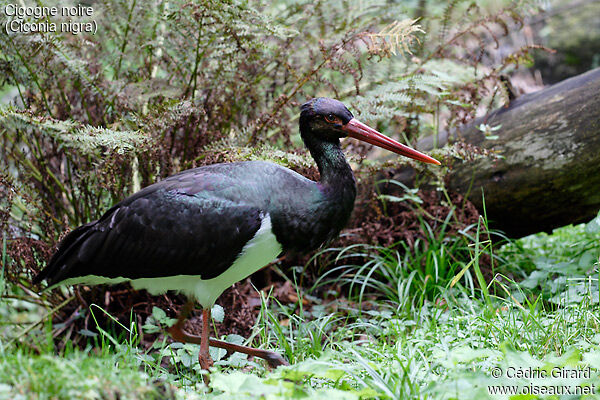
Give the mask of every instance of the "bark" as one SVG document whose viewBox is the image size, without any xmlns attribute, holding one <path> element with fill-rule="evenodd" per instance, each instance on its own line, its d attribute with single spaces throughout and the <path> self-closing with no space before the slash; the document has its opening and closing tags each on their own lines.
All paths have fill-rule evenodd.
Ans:
<svg viewBox="0 0 600 400">
<path fill-rule="evenodd" d="M 492 151 L 503 158 L 484 157 L 470 161 L 452 163 L 447 179 L 449 189 L 464 194 L 483 212 L 482 188 L 485 198 L 485 207 L 491 226 L 502 230 L 510 236 L 518 237 L 541 231 L 548 231 L 567 224 L 585 222 L 594 217 L 600 208 L 600 67 L 584 74 L 566 80 L 537 92 L 525 95 L 511 102 L 509 106 L 496 110 L 485 117 L 474 121 L 451 135 L 450 142 L 459 138 L 470 144 Z M 477 128 L 483 123 L 491 127 L 502 126 L 494 133 L 499 139 L 491 140 Z M 417 146 L 424 150 L 432 149 L 433 140 L 429 137 Z M 437 139 L 440 146 L 448 140 L 448 134 Z M 410 176 L 410 172 L 402 171 L 399 175 Z"/>
</svg>

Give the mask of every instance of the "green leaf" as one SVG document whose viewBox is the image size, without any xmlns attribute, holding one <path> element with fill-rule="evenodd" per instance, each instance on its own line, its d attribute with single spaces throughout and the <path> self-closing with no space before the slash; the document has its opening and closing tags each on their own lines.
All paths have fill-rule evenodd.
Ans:
<svg viewBox="0 0 600 400">
<path fill-rule="evenodd" d="M 456 365 L 469 363 L 475 360 L 494 358 L 499 358 L 500 354 L 498 351 L 490 349 L 475 349 L 468 346 L 459 346 L 447 352 L 440 349 L 434 349 L 433 354 L 434 358 L 439 359 L 440 364 L 448 368 L 454 368 Z"/>
<path fill-rule="evenodd" d="M 154 317 L 156 321 L 160 322 L 167 318 L 166 312 L 163 310 L 155 306 L 154 306 L 152 310 L 152 316 Z"/>
<path fill-rule="evenodd" d="M 306 376 L 314 377 L 318 377 L 332 380 L 333 381 L 337 381 L 341 378 L 346 375 L 346 372 L 340 369 L 334 367 L 329 363 L 322 360 L 316 360 L 310 359 L 297 364 L 292 367 L 283 371 L 282 370 L 282 375 L 285 379 L 289 379 L 295 381 L 302 381 Z"/>
<path fill-rule="evenodd" d="M 245 338 L 239 335 L 235 334 L 230 334 L 224 339 L 229 343 L 231 343 L 239 345 L 243 345 L 245 341 Z"/>
<path fill-rule="evenodd" d="M 150 322 L 156 322 L 160 325 L 164 325 L 169 327 L 173 325 L 176 321 L 176 319 L 168 317 L 165 311 L 155 306 L 154 306 L 152 310 L 152 318 L 155 320 Z M 151 323 L 147 321 L 147 325 Z"/>
<path fill-rule="evenodd" d="M 215 322 L 222 323 L 224 319 L 225 315 L 225 313 L 223 307 L 217 304 L 214 304 L 211 310 L 211 314 L 212 318 Z"/>
<path fill-rule="evenodd" d="M 589 250 L 583 253 L 580 258 L 578 264 L 581 267 L 585 269 L 592 267 L 593 265 L 597 259 L 597 253 L 598 251 L 594 249 L 595 250 Z"/>
<path fill-rule="evenodd" d="M 597 370 L 600 370 L 600 351 L 592 351 L 594 352 L 585 353 L 583 357 L 583 362 Z"/>
<path fill-rule="evenodd" d="M 519 351 L 515 350 L 513 346 L 505 342 L 500 344 L 500 350 L 505 354 L 504 361 L 505 365 L 510 366 L 524 366 L 539 367 L 543 367 L 543 363 L 532 356 L 528 352 L 524 351 Z"/>
<path fill-rule="evenodd" d="M 272 394 L 277 394 L 281 392 L 281 388 L 266 382 L 262 379 L 254 375 L 248 374 L 238 371 L 234 371 L 228 374 L 220 373 L 213 373 L 211 376 L 211 388 L 227 393 L 244 394 L 252 394 L 253 398 L 258 398 Z"/>
<path fill-rule="evenodd" d="M 586 233 L 593 234 L 599 233 L 600 231 L 600 211 L 597 216 L 585 225 L 585 229 Z"/>
<path fill-rule="evenodd" d="M 161 331 L 160 327 L 152 323 L 150 322 L 152 322 L 150 318 L 148 318 L 146 324 L 145 323 L 142 327 L 144 333 L 156 333 Z"/>
<path fill-rule="evenodd" d="M 552 364 L 552 366 L 567 367 L 565 366 L 573 367 L 579 364 L 582 357 L 581 351 L 575 347 L 570 347 L 563 355 L 559 356 L 550 355 L 545 361 Z"/>
</svg>

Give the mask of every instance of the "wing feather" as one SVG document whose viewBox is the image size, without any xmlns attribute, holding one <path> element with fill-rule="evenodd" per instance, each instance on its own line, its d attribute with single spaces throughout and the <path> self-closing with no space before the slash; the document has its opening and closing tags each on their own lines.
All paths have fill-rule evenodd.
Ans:
<svg viewBox="0 0 600 400">
<path fill-rule="evenodd" d="M 216 277 L 226 270 L 235 260 L 247 242 L 251 240 L 260 227 L 263 214 L 257 207 L 221 198 L 213 194 L 191 195 L 175 190 L 157 190 L 112 208 L 99 220 L 76 229 L 67 236 L 45 270 L 36 278 L 36 282 L 46 279 L 52 285 L 69 278 L 91 275 L 113 278 L 123 277 L 130 279 L 180 275 L 200 275 L 204 280 Z"/>
</svg>

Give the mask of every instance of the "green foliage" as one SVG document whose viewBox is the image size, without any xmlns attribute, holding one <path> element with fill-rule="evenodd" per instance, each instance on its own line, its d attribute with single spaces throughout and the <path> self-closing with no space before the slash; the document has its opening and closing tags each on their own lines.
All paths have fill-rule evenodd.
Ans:
<svg viewBox="0 0 600 400">
<path fill-rule="evenodd" d="M 591 292 L 578 302 L 562 303 L 559 308 L 543 300 L 543 294 L 534 298 L 515 295 L 530 290 L 506 276 L 496 275 L 490 285 L 513 289 L 504 297 L 471 289 L 470 268 L 454 286 L 448 284 L 450 277 L 434 276 L 435 259 L 424 257 L 422 266 L 437 282 L 429 294 L 425 282 L 407 283 L 408 290 L 395 291 L 393 275 L 387 288 L 368 285 L 360 302 L 338 297 L 327 300 L 312 296 L 292 282 L 298 301 L 280 303 L 269 294 L 262 292 L 262 305 L 252 337 L 245 341 L 240 336 L 228 335 L 224 340 L 283 351 L 293 365 L 268 372 L 263 363 L 238 354 L 228 357 L 220 349 L 211 349 L 211 356 L 217 361 L 211 373 L 210 393 L 204 385 L 197 361 L 198 346 L 168 342 L 161 335 L 148 350 L 140 349 L 134 316 L 128 325 L 115 324 L 122 332 L 99 331 L 94 349 L 74 350 L 67 346 L 60 357 L 55 355 L 51 326 L 46 325 L 41 331 L 30 330 L 21 344 L 0 338 L 0 396 L 100 398 L 101 387 L 124 398 L 195 398 L 253 398 L 258 393 L 272 399 L 333 397 L 354 399 L 359 398 L 498 398 L 488 393 L 488 386 L 568 385 L 572 387 L 589 385 L 599 380 L 600 340 L 599 304 Z M 524 253 L 531 258 L 562 254 L 568 249 L 581 257 L 582 232 L 596 230 L 595 221 L 585 226 L 565 227 L 549 235 L 541 234 L 504 245 L 496 259 L 496 271 L 507 269 L 517 260 L 515 250 L 521 243 L 535 243 Z M 509 378 L 505 373 L 510 367 L 552 370 L 556 367 L 591 368 L 589 376 L 570 379 Z M 163 310 L 155 308 L 143 327 L 147 332 L 164 330 L 172 321 Z M 24 321 L 23 316 L 14 317 L 15 307 L 24 308 L 19 299 L 4 299 L 0 305 L 3 320 Z M 470 257 L 476 256 L 476 232 L 474 228 L 464 234 L 470 241 Z M 25 321 L 26 326 L 35 325 L 39 317 L 32 305 L 33 318 Z M 447 245 L 444 251 L 450 259 L 461 254 Z M 388 257 L 388 270 L 404 261 Z M 491 375 L 494 368 L 501 368 L 504 374 L 497 379 Z M 90 313 L 106 313 L 97 306 L 91 306 Z M 571 258 L 568 266 L 581 263 L 581 258 Z M 372 299 L 375 293 L 383 293 L 383 301 Z M 473 259 L 466 258 L 463 265 L 475 265 Z M 415 269 L 412 280 L 423 279 Z M 589 268 L 597 268 L 596 261 L 590 260 Z M 393 255 L 388 249 L 378 257 Z M 430 245 L 439 246 L 434 235 Z M 390 301 L 389 295 L 397 296 L 399 300 Z"/>
<path fill-rule="evenodd" d="M 150 383 L 147 375 L 139 372 L 140 361 L 126 354 L 92 355 L 90 350 L 69 352 L 62 357 L 53 357 L 48 354 L 37 355 L 21 350 L 9 353 L 4 352 L 0 358 L 0 399 L 49 399 L 53 398 L 66 399 L 90 399 L 109 398 L 132 399 L 154 399 L 175 398 L 174 391 L 170 386 L 160 382 Z"/>
<path fill-rule="evenodd" d="M 541 233 L 523 238 L 505 247 L 503 251 L 508 261 L 514 264 L 526 273 L 526 277 L 521 284 L 526 293 L 535 296 L 540 295 L 545 299 L 559 305 L 575 304 L 588 300 L 594 303 L 598 303 L 598 274 L 600 263 L 600 215 L 585 225 L 563 227 L 555 230 L 552 235 Z M 520 299 L 524 296 L 517 292 L 516 297 Z"/>
<path fill-rule="evenodd" d="M 417 214 L 423 237 L 410 242 L 402 240 L 388 247 L 358 244 L 342 248 L 329 248 L 323 250 L 315 256 L 328 260 L 321 267 L 313 289 L 332 285 L 343 285 L 360 304 L 367 297 L 382 298 L 395 304 L 401 309 L 421 306 L 426 302 L 440 297 L 455 285 L 467 287 L 474 293 L 476 284 L 488 303 L 490 299 L 490 293 L 482 272 L 494 273 L 498 257 L 495 253 L 492 243 L 492 237 L 500 241 L 507 240 L 499 232 L 489 232 L 486 219 L 482 217 L 474 224 L 463 226 L 457 223 L 457 206 L 453 204 L 444 219 L 432 217 L 421 207 L 422 199 L 416 195 L 415 189 L 410 189 L 398 182 L 389 181 L 404 188 L 405 194 L 401 196 L 380 195 L 386 213 L 386 202 L 404 201 L 413 203 L 413 212 Z"/>
<path fill-rule="evenodd" d="M 597 305 L 582 304 L 571 310 L 523 312 L 513 300 L 498 300 L 495 313 L 487 313 L 485 302 L 472 298 L 466 293 L 456 292 L 447 303 L 426 302 L 424 306 L 402 311 L 391 305 L 380 304 L 377 311 L 363 312 L 338 304 L 337 319 L 347 313 L 355 323 L 345 324 L 337 323 L 326 331 L 323 353 L 270 372 L 255 363 L 245 365 L 252 372 L 230 371 L 233 365 L 218 363 L 211 375 L 211 393 L 206 393 L 197 365 L 197 346 L 157 342 L 154 351 L 144 354 L 126 340 L 114 346 L 112 339 L 105 340 L 108 346 L 96 354 L 90 354 L 91 350 L 67 350 L 61 358 L 44 349 L 42 355 L 0 346 L 0 389 L 3 396 L 12 398 L 16 395 L 67 398 L 100 398 L 108 393 L 118 394 L 121 398 L 255 398 L 257 393 L 273 399 L 333 396 L 339 398 L 493 398 L 486 391 L 488 385 L 566 384 L 573 386 L 597 382 L 600 356 L 599 329 L 585 322 L 578 314 L 598 313 Z M 499 378 L 492 378 L 491 369 L 513 367 L 550 369 L 563 366 L 576 367 L 592 367 L 590 376 L 564 381 L 553 379 L 510 379 L 505 375 Z M 311 318 L 305 319 L 303 330 L 290 329 L 290 337 L 314 335 L 323 329 L 317 324 L 310 323 Z M 307 347 L 298 347 L 294 350 L 297 361 L 306 356 Z M 277 307 L 268 307 L 272 311 L 279 312 Z"/>
<path fill-rule="evenodd" d="M 46 117 L 36 116 L 29 112 L 16 109 L 12 107 L 0 107 L 0 125 L 3 129 L 1 138 L 4 143 L 3 153 L 8 164 L 8 169 L 0 172 L 8 174 L 15 181 L 30 184 L 29 188 L 22 186 L 15 190 L 19 200 L 31 207 L 37 207 L 43 210 L 52 210 L 51 218 L 56 228 L 62 227 L 61 218 L 68 217 L 70 223 L 75 224 L 88 220 L 97 213 L 95 207 L 104 206 L 107 194 L 114 198 L 123 195 L 125 181 L 119 181 L 113 176 L 115 185 L 109 186 L 108 182 L 96 174 L 100 171 L 118 168 L 115 164 L 147 149 L 149 145 L 148 138 L 136 131 L 115 130 L 99 127 L 95 127 L 68 120 L 61 121 Z M 57 153 L 63 155 L 63 165 L 55 165 L 53 159 Z M 30 217 L 35 221 L 34 214 L 30 212 Z M 61 173 L 66 167 L 67 175 Z"/>
</svg>

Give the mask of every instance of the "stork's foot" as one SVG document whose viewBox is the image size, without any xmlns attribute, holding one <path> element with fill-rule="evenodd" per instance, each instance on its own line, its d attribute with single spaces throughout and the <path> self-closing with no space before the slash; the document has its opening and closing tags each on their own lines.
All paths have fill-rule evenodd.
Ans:
<svg viewBox="0 0 600 400">
<path fill-rule="evenodd" d="M 191 335 L 183 329 L 184 322 L 193 307 L 193 303 L 188 302 L 181 311 L 175 324 L 168 329 L 168 331 L 172 338 L 177 341 L 183 343 L 189 343 L 201 345 L 198 357 L 199 363 L 202 369 L 208 372 L 211 366 L 213 366 L 213 361 L 210 356 L 209 349 L 209 330 L 210 310 L 203 310 L 202 336 Z M 209 381 L 209 375 L 204 373 L 203 378 L 204 382 L 208 387 Z"/>
<path fill-rule="evenodd" d="M 265 359 L 271 368 L 275 368 L 279 366 L 288 366 L 290 365 L 287 360 L 284 359 L 283 356 L 278 353 L 274 352 L 266 352 L 264 359 Z"/>
<path fill-rule="evenodd" d="M 202 354 L 202 352 L 199 352 L 198 358 L 199 362 L 200 365 L 203 370 L 209 371 L 209 368 L 213 366 L 213 361 L 209 354 Z"/>
<path fill-rule="evenodd" d="M 173 339 L 179 342 L 196 344 L 200 345 L 199 360 L 202 369 L 207 370 L 213 365 L 213 361 L 210 357 L 209 350 L 209 346 L 225 349 L 230 354 L 234 352 L 238 352 L 265 359 L 270 367 L 273 368 L 284 365 L 285 366 L 290 364 L 279 353 L 235 344 L 211 338 L 208 335 L 210 328 L 208 323 L 210 319 L 210 310 L 203 309 L 203 319 L 202 336 L 192 335 L 183 330 L 183 326 L 185 319 L 193 307 L 193 303 L 187 303 L 184 307 L 179 316 L 176 323 L 167 330 Z M 208 376 L 205 374 L 205 381 L 208 385 Z"/>
<path fill-rule="evenodd" d="M 167 329 L 169 334 L 176 342 L 185 343 L 190 343 L 199 345 L 201 341 L 201 337 L 196 335 L 192 335 L 184 331 L 181 327 L 176 324 Z"/>
<path fill-rule="evenodd" d="M 264 350 L 260 349 L 256 349 L 251 347 L 243 346 L 211 338 L 209 341 L 210 346 L 224 349 L 230 352 L 238 352 L 265 359 L 271 368 L 275 368 L 282 365 L 289 365 L 289 363 L 278 353 L 271 351 Z"/>
<path fill-rule="evenodd" d="M 202 340 L 201 336 L 193 335 L 188 333 L 183 330 L 181 324 L 176 324 L 168 329 L 170 336 L 176 341 L 182 343 L 189 343 L 201 345 L 200 350 L 198 356 L 198 360 L 200 365 L 202 369 L 208 372 L 213 365 L 213 361 L 210 356 L 208 348 L 205 349 L 202 345 Z M 208 386 L 210 380 L 208 374 L 204 374 L 203 379 L 204 383 Z"/>
</svg>

